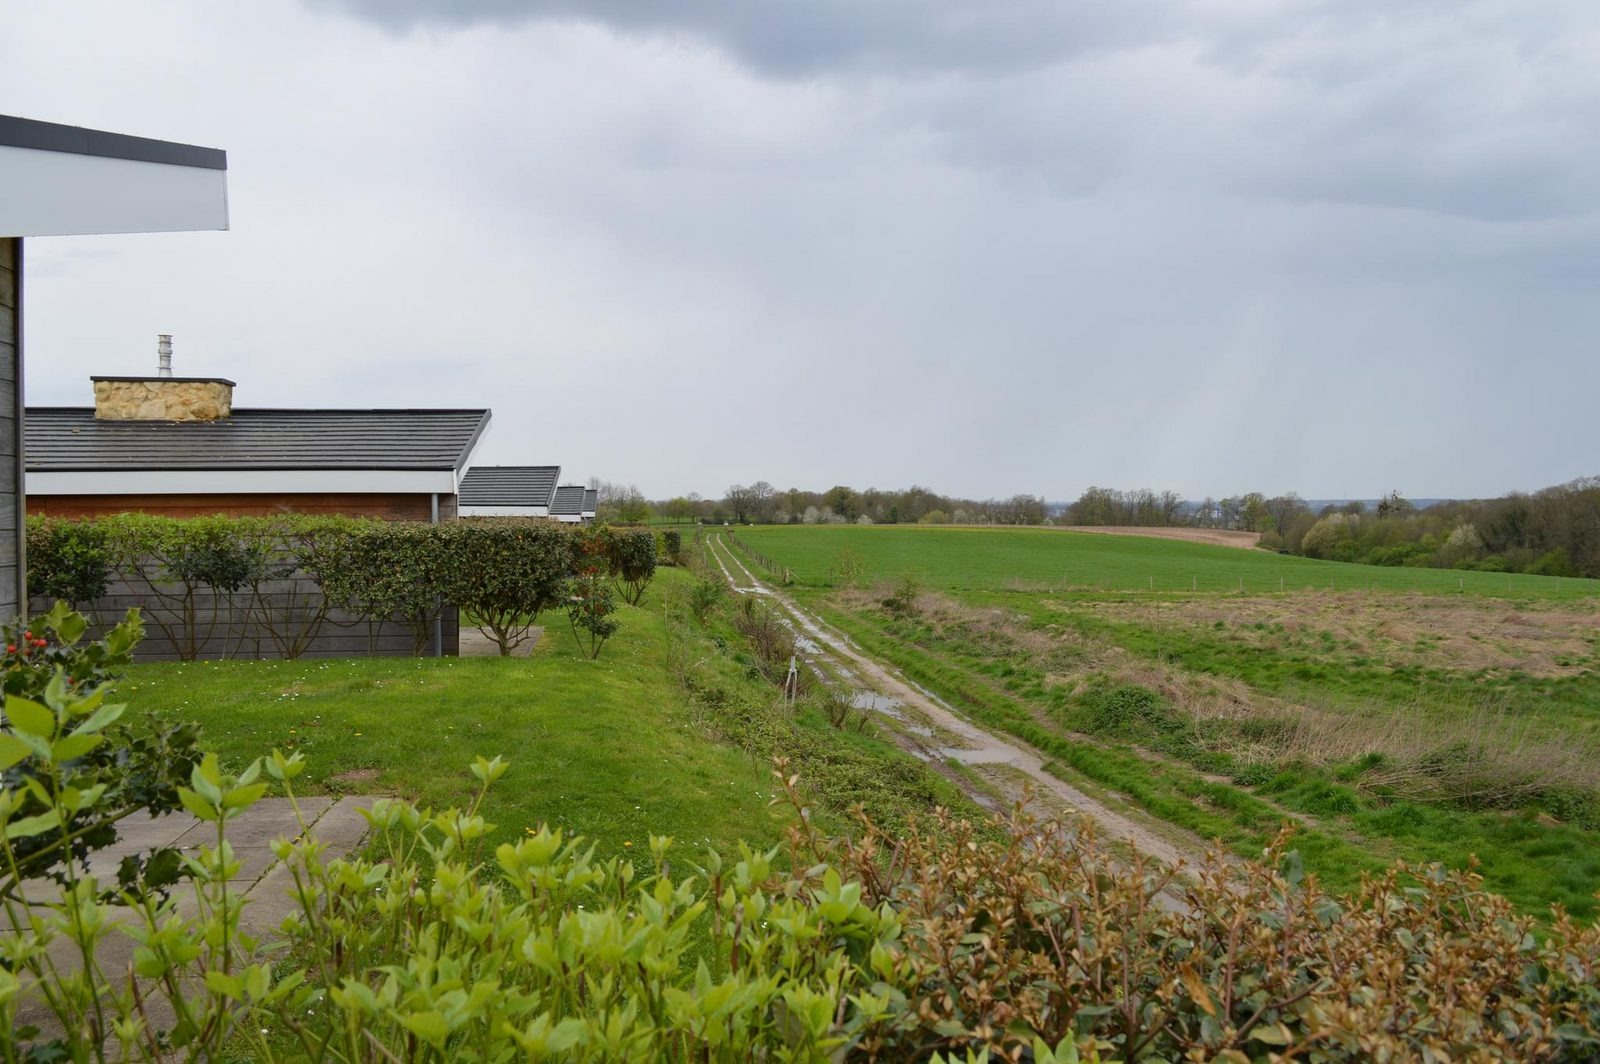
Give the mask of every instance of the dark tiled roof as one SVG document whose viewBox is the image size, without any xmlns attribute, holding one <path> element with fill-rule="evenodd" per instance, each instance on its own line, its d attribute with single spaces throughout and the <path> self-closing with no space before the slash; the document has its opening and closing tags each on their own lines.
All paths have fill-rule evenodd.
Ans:
<svg viewBox="0 0 1600 1064">
<path fill-rule="evenodd" d="M 581 516 L 586 489 L 581 485 L 563 485 L 556 488 L 550 507 L 550 514 L 555 515 Z"/>
<path fill-rule="evenodd" d="M 468 506 L 502 506 L 549 507 L 560 471 L 560 466 L 475 466 L 467 471 L 459 485 L 458 504 Z"/>
<path fill-rule="evenodd" d="M 207 422 L 97 420 L 92 408 L 33 407 L 26 410 L 25 444 L 27 472 L 167 470 L 372 469 L 403 470 L 459 470 L 490 419 L 489 410 L 335 410 L 235 409 L 229 418 Z"/>
<path fill-rule="evenodd" d="M 583 497 L 582 508 L 583 513 L 588 514 L 592 514 L 597 512 L 597 501 L 598 493 L 597 489 L 586 489 Z"/>
</svg>

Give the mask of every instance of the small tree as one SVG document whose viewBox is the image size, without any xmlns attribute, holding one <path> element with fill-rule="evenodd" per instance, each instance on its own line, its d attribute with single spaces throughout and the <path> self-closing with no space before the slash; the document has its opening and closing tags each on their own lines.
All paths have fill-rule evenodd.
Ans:
<svg viewBox="0 0 1600 1064">
<path fill-rule="evenodd" d="M 129 578 L 141 582 L 148 591 L 147 613 L 185 662 L 196 660 L 214 636 L 233 594 L 248 584 L 253 562 L 237 535 L 234 520 L 220 515 L 182 520 L 139 514 L 124 514 L 107 521 L 107 545 L 118 568 Z"/>
<path fill-rule="evenodd" d="M 857 583 L 865 573 L 866 569 L 864 561 L 851 547 L 845 546 L 839 553 L 832 568 L 833 581 L 841 585 L 851 586 Z"/>
<path fill-rule="evenodd" d="M 349 518 L 293 515 L 266 518 L 250 517 L 236 519 L 236 534 L 247 561 L 245 584 L 252 594 L 246 622 L 252 618 L 284 659 L 297 659 L 311 646 L 328 617 L 331 604 L 323 589 L 325 545 L 338 542 L 356 522 Z"/>
<path fill-rule="evenodd" d="M 569 618 L 579 648 L 592 660 L 597 658 L 604 644 L 620 627 L 614 616 L 615 606 L 610 585 L 599 571 L 590 569 L 574 577 L 568 584 Z"/>
<path fill-rule="evenodd" d="M 637 606 L 654 575 L 656 567 L 655 535 L 647 529 L 623 529 L 603 528 L 600 533 L 609 574 L 617 580 L 619 592 L 630 605 Z"/>
<path fill-rule="evenodd" d="M 442 594 L 450 602 L 468 612 L 505 657 L 526 640 L 540 613 L 560 600 L 573 561 L 573 537 L 564 528 L 541 521 L 507 519 L 459 522 L 441 527 Z"/>
<path fill-rule="evenodd" d="M 675 529 L 665 529 L 660 534 L 659 549 L 658 554 L 668 565 L 680 565 L 683 559 L 681 534 Z"/>
</svg>

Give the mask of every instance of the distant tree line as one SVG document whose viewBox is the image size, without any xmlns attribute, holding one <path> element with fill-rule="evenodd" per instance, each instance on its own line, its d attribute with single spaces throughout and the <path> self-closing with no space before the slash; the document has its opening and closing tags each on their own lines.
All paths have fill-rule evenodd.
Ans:
<svg viewBox="0 0 1600 1064">
<path fill-rule="evenodd" d="M 1060 523 L 1072 525 L 1194 526 L 1259 532 L 1265 548 L 1317 558 L 1382 565 L 1455 568 L 1554 575 L 1600 577 L 1600 477 L 1589 477 L 1529 494 L 1517 493 L 1489 500 L 1445 501 L 1421 509 L 1394 491 L 1370 508 L 1359 500 L 1314 511 L 1295 493 L 1271 497 L 1255 493 L 1189 504 L 1174 492 L 1126 491 L 1092 487 L 1066 508 Z"/>
<path fill-rule="evenodd" d="M 780 491 L 764 480 L 748 484 L 732 484 L 720 498 L 708 499 L 692 493 L 655 503 L 652 511 L 665 520 L 777 524 L 968 524 L 1041 525 L 1049 518 L 1043 497 L 1024 494 L 1002 499 L 966 499 L 944 495 L 920 486 L 897 490 L 870 488 L 859 490 L 841 484 L 821 492 L 792 488 Z"/>
</svg>

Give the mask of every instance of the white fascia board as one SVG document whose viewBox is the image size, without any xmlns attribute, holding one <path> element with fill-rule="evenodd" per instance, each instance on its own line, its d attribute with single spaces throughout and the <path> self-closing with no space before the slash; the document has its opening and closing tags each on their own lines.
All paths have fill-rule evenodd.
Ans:
<svg viewBox="0 0 1600 1064">
<path fill-rule="evenodd" d="M 506 517 L 549 517 L 548 507 L 465 505 L 458 505 L 459 516 Z"/>
<path fill-rule="evenodd" d="M 471 444 L 467 452 L 462 458 L 454 474 L 454 480 L 458 494 L 461 481 L 473 464 L 473 457 L 483 445 L 485 439 L 493 430 L 492 413 L 489 421 L 483 427 Z"/>
<path fill-rule="evenodd" d="M 28 472 L 25 478 L 25 495 L 83 495 L 294 494 L 371 493 L 430 494 L 455 495 L 454 471 L 430 470 L 351 470 L 179 470 Z"/>
<path fill-rule="evenodd" d="M 226 170 L 66 152 L 0 145 L 0 236 L 18 237 L 221 230 L 229 229 Z"/>
</svg>

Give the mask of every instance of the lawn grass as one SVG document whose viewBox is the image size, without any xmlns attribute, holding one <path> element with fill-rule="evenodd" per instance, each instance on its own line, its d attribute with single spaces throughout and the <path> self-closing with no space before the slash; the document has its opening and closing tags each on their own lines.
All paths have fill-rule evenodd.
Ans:
<svg viewBox="0 0 1600 1064">
<path fill-rule="evenodd" d="M 490 842 L 508 840 L 543 821 L 587 836 L 602 856 L 646 852 L 649 835 L 670 835 L 691 853 L 708 848 L 735 854 L 741 841 L 763 849 L 781 843 L 794 811 L 774 804 L 773 757 L 788 757 L 819 827 L 829 831 L 852 830 L 856 805 L 891 827 L 942 805 L 976 817 L 980 811 L 938 774 L 883 739 L 833 730 L 814 710 L 783 711 L 777 692 L 756 673 L 731 626 L 717 616 L 704 628 L 664 604 L 690 587 L 695 577 L 681 570 L 663 569 L 638 607 L 619 607 L 620 630 L 594 662 L 580 654 L 560 614 L 547 619 L 551 624 L 529 658 L 408 659 L 404 658 L 136 664 L 120 687 L 134 717 L 201 723 L 204 745 L 237 769 L 274 748 L 301 753 L 307 760 L 304 793 L 394 794 L 437 808 L 465 804 L 477 786 L 467 767 L 477 755 L 506 757 L 512 768 L 491 791 L 484 815 L 498 827 Z"/>
<path fill-rule="evenodd" d="M 561 618 L 554 619 L 531 658 L 271 660 L 135 665 L 122 688 L 132 712 L 167 721 L 194 720 L 204 727 L 204 742 L 237 768 L 275 747 L 305 755 L 307 788 L 324 793 L 396 794 L 441 808 L 465 802 L 476 784 L 467 769 L 474 756 L 503 755 L 513 767 L 492 791 L 485 813 L 505 840 L 542 821 L 594 838 L 602 854 L 646 850 L 648 834 L 667 834 L 688 845 L 735 852 L 738 839 L 763 848 L 780 841 L 788 815 L 767 805 L 773 791 L 769 765 L 708 736 L 666 667 L 667 640 L 658 602 L 648 596 L 640 608 L 620 609 L 621 628 L 595 662 L 580 658 Z"/>
<path fill-rule="evenodd" d="M 1525 575 L 1359 565 L 1164 539 L 1073 532 L 1060 529 L 885 525 L 877 526 L 751 526 L 734 530 L 739 540 L 791 570 L 801 585 L 828 586 L 846 548 L 864 564 L 866 580 L 894 579 L 908 573 L 929 586 L 952 590 L 1037 585 L 1066 589 L 1253 592 L 1312 588 L 1394 590 L 1472 594 L 1509 598 L 1560 599 L 1600 595 L 1600 581 Z"/>
</svg>

